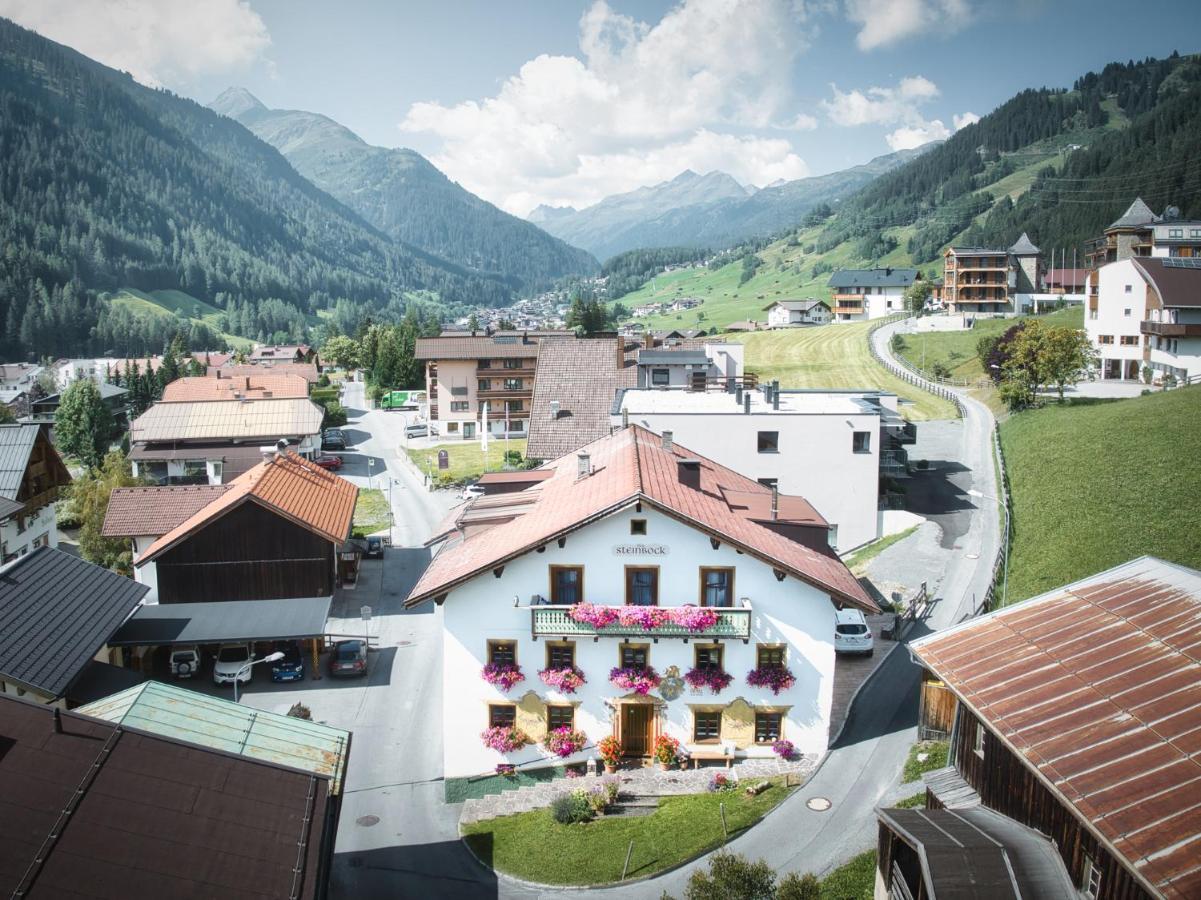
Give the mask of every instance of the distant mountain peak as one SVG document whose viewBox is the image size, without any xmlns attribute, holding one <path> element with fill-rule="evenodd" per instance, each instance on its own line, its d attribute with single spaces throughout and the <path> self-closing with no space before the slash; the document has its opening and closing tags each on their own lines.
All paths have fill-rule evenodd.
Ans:
<svg viewBox="0 0 1201 900">
<path fill-rule="evenodd" d="M 229 87 L 208 105 L 210 109 L 232 118 L 236 118 L 250 111 L 267 111 L 267 107 L 245 88 L 239 87 Z"/>
</svg>

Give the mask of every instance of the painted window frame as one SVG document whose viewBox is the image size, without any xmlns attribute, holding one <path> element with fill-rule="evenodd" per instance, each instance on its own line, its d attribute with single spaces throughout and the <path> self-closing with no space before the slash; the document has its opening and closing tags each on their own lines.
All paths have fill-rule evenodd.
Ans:
<svg viewBox="0 0 1201 900">
<path fill-rule="evenodd" d="M 516 715 L 517 707 L 516 703 L 487 703 L 487 717 L 488 727 L 516 727 Z M 497 712 L 504 710 L 504 714 L 498 717 Z"/>
<path fill-rule="evenodd" d="M 637 565 L 639 566 L 624 566 L 625 605 L 659 606 L 659 598 L 660 566 Z M 652 596 L 652 602 L 645 604 L 632 603 L 631 599 L 633 584 L 633 575 L 640 572 L 649 572 L 654 574 L 650 587 Z"/>
<path fill-rule="evenodd" d="M 546 668 L 554 669 L 575 667 L 576 663 L 576 647 L 574 641 L 548 641 L 546 647 Z M 565 664 L 562 660 L 555 660 L 556 652 L 561 653 L 565 651 L 570 653 L 570 662 Z"/>
<path fill-rule="evenodd" d="M 692 708 L 692 720 L 691 738 L 693 744 L 720 744 L 722 737 L 722 721 L 723 717 L 721 708 L 706 708 Z M 701 737 L 698 728 L 701 717 L 716 717 L 716 727 L 714 736 Z"/>
<path fill-rule="evenodd" d="M 735 604 L 735 580 L 736 568 L 728 566 L 701 566 L 699 570 L 699 593 L 698 602 L 701 607 L 710 607 L 707 597 L 708 587 L 706 579 L 709 573 L 725 573 L 727 577 L 725 588 L 728 602 L 721 604 L 712 604 L 713 608 L 733 608 Z"/>
<path fill-rule="evenodd" d="M 756 668 L 787 668 L 788 649 L 787 644 L 781 643 L 758 643 L 756 647 Z M 779 653 L 779 662 L 774 661 L 764 662 L 764 653 L 774 654 Z"/>
<path fill-rule="evenodd" d="M 549 586 L 548 593 L 552 605 L 574 605 L 584 601 L 584 584 L 585 570 L 583 565 L 573 564 L 551 564 L 548 569 Z M 578 575 L 576 584 L 577 600 L 569 602 L 561 600 L 559 596 L 559 589 L 558 573 L 574 570 Z"/>
<path fill-rule="evenodd" d="M 754 743 L 759 746 L 771 745 L 777 740 L 783 739 L 785 730 L 786 715 L 783 711 L 772 709 L 755 709 L 753 725 L 754 731 Z M 770 737 L 770 729 L 763 729 L 769 736 L 760 739 L 761 730 L 760 719 L 774 716 L 776 720 L 775 735 Z"/>
<path fill-rule="evenodd" d="M 552 719 L 552 715 L 555 711 L 561 716 L 566 710 L 567 718 L 566 727 L 574 730 L 574 726 L 575 706 L 570 704 L 547 704 L 546 710 L 547 718 L 547 728 L 548 732 L 552 731 L 558 728 L 564 727 L 564 723 L 556 724 Z"/>
<path fill-rule="evenodd" d="M 618 667 L 624 668 L 631 667 L 651 667 L 650 659 L 651 645 L 647 643 L 622 642 L 618 644 Z M 627 662 L 626 657 L 626 652 L 633 653 L 642 652 L 644 663 L 631 662 Z"/>
<path fill-rule="evenodd" d="M 488 639 L 486 649 L 486 660 L 487 664 L 503 664 L 510 663 L 514 665 L 518 665 L 518 641 L 515 639 Z M 496 650 L 506 648 L 508 648 L 511 659 L 498 662 L 496 658 Z"/>
</svg>

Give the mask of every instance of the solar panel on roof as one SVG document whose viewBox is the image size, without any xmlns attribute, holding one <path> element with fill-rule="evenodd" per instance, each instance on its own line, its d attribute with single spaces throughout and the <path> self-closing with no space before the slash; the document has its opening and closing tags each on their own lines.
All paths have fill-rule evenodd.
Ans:
<svg viewBox="0 0 1201 900">
<path fill-rule="evenodd" d="M 517 340 L 516 337 L 510 336 L 499 336 L 493 338 L 495 344 L 516 344 Z"/>
<path fill-rule="evenodd" d="M 1165 257 L 1160 260 L 1165 267 L 1176 268 L 1201 269 L 1201 257 Z"/>
</svg>

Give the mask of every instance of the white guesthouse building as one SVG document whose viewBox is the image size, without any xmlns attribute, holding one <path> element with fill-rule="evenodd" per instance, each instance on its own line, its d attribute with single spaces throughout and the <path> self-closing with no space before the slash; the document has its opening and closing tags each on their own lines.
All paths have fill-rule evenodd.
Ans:
<svg viewBox="0 0 1201 900">
<path fill-rule="evenodd" d="M 786 738 L 802 753 L 823 754 L 827 748 L 835 662 L 833 613 L 841 605 L 874 611 L 875 605 L 840 560 L 823 550 L 825 530 L 808 525 L 813 510 L 800 498 L 783 496 L 641 428 L 631 425 L 534 471 L 525 490 L 481 497 L 456 509 L 431 542 L 439 545 L 432 561 L 406 602 L 410 606 L 432 601 L 438 605 L 444 644 L 444 764 L 447 781 L 492 774 L 499 763 L 528 768 L 583 762 L 597 755 L 596 742 L 614 734 L 627 758 L 647 758 L 660 734 L 672 735 L 692 754 L 717 751 L 739 758 L 772 755 L 772 741 Z M 581 621 L 575 617 L 601 607 L 632 613 L 631 607 L 658 607 L 653 615 L 667 615 L 688 605 L 713 611 L 714 623 L 692 632 L 684 625 Z M 586 735 L 585 746 L 562 760 L 542 745 L 549 730 L 568 726 Z M 516 726 L 531 742 L 505 753 L 485 745 L 481 733 L 493 726 Z M 683 678 L 691 669 L 719 668 L 733 679 L 719 691 L 690 688 Z M 645 694 L 611 682 L 611 670 L 623 668 L 646 674 L 657 673 L 658 683 Z M 777 692 L 747 683 L 748 673 L 760 667 L 765 671 L 789 670 L 795 681 Z M 523 679 L 507 689 L 485 680 L 481 672 L 488 663 L 519 665 Z M 548 685 L 539 672 L 575 667 L 587 681 L 571 693 Z"/>
</svg>

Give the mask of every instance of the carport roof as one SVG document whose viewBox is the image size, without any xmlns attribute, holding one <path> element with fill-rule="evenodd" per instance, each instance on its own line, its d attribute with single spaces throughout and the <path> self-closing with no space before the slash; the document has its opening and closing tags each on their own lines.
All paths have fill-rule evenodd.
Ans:
<svg viewBox="0 0 1201 900">
<path fill-rule="evenodd" d="M 140 608 L 107 643 L 112 646 L 204 644 L 262 640 L 284 640 L 317 637 L 324 634 L 332 597 L 316 597 L 237 601 L 147 605 Z"/>
</svg>

